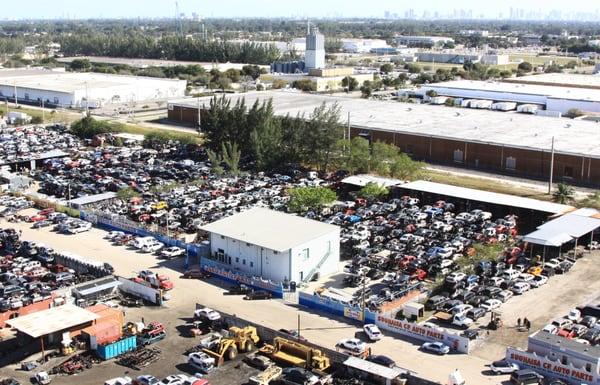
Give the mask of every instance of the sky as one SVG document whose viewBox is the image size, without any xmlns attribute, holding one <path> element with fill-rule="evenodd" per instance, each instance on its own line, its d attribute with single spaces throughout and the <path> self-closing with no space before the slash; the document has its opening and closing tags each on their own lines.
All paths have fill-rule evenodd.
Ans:
<svg viewBox="0 0 600 385">
<path fill-rule="evenodd" d="M 423 3 L 405 0 L 302 0 L 298 1 L 282 0 L 178 0 L 180 11 L 189 16 L 194 12 L 204 17 L 315 17 L 383 17 L 385 10 L 403 16 L 408 9 L 413 8 L 416 15 L 421 16 L 426 9 L 432 14 L 437 11 L 441 14 L 451 13 L 455 9 L 472 9 L 474 17 L 482 16 L 497 18 L 500 12 L 507 18 L 512 7 L 535 11 L 541 10 L 545 13 L 555 9 L 564 12 L 596 12 L 598 0 L 571 0 L 567 2 L 563 0 L 494 0 L 490 1 L 474 0 L 429 0 Z M 29 0 L 17 2 L 13 0 L 0 0 L 2 2 L 11 2 L 11 6 L 4 8 L 0 19 L 79 18 L 126 18 L 149 17 L 175 17 L 175 0 L 106 0 L 92 1 L 70 0 Z"/>
</svg>

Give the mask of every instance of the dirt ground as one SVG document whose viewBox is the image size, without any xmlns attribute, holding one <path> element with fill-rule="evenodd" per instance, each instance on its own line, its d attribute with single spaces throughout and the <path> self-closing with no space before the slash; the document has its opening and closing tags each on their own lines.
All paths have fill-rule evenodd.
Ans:
<svg viewBox="0 0 600 385">
<path fill-rule="evenodd" d="M 189 319 L 197 302 L 228 313 L 274 328 L 296 328 L 299 313 L 302 335 L 312 341 L 331 348 L 342 338 L 352 337 L 360 329 L 337 319 L 285 304 L 280 300 L 246 302 L 239 296 L 224 296 L 224 285 L 219 281 L 213 279 L 208 282 L 181 279 L 180 274 L 183 270 L 183 260 L 161 261 L 149 254 L 142 254 L 126 248 L 113 246 L 102 238 L 106 232 L 95 228 L 88 232 L 75 235 L 56 234 L 47 229 L 31 229 L 29 223 L 11 224 L 0 221 L 0 226 L 17 228 L 23 230 L 23 239 L 40 242 L 60 251 L 69 251 L 83 256 L 112 264 L 119 275 L 132 276 L 140 270 L 149 268 L 169 276 L 176 287 L 170 292 L 172 299 L 160 308 L 147 307 L 136 309 L 126 309 L 126 320 L 135 322 L 143 317 L 146 322 L 155 320 L 165 323 L 169 337 L 155 345 L 163 351 L 162 359 L 139 372 L 122 367 L 110 362 L 103 363 L 76 376 L 58 378 L 52 383 L 86 385 L 99 384 L 108 379 L 126 374 L 132 377 L 142 374 L 151 374 L 162 377 L 180 372 L 193 373 L 185 363 L 186 357 L 181 353 L 195 344 L 194 339 L 180 335 L 181 327 Z M 411 369 L 426 378 L 445 383 L 450 372 L 459 367 L 468 384 L 499 384 L 507 380 L 507 376 L 488 376 L 485 365 L 492 359 L 498 359 L 505 354 L 501 346 L 506 343 L 503 338 L 493 334 L 488 337 L 489 342 L 470 356 L 456 354 L 440 357 L 421 352 L 417 349 L 420 344 L 398 339 L 388 336 L 371 346 L 373 354 L 384 354 L 394 359 L 400 366 Z M 593 257 L 587 256 L 566 276 L 553 279 L 544 287 L 510 301 L 502 310 L 508 323 L 525 309 L 533 309 L 527 313 L 536 328 L 595 294 L 600 287 L 600 281 L 590 267 L 598 259 L 597 255 Z M 246 374 L 241 374 L 234 364 L 228 364 L 224 369 L 229 375 L 220 376 L 213 382 L 217 385 L 236 385 L 247 380 Z M 0 372 L 0 377 L 12 376 L 26 380 L 28 375 L 10 368 L 2 368 Z M 520 336 L 510 344 L 521 346 L 526 336 Z"/>
</svg>

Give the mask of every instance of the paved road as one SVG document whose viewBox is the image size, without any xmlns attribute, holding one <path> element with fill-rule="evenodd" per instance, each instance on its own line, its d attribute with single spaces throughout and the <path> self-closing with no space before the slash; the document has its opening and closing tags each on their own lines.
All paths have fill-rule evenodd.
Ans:
<svg viewBox="0 0 600 385">
<path fill-rule="evenodd" d="M 172 298 L 164 309 L 127 310 L 127 318 L 137 320 L 143 315 L 147 320 L 151 317 L 165 323 L 172 329 L 181 324 L 191 315 L 196 302 L 275 328 L 296 328 L 298 314 L 300 314 L 302 332 L 305 337 L 312 341 L 331 348 L 342 338 L 352 337 L 359 329 L 340 321 L 289 306 L 279 300 L 244 302 L 240 296 L 223 296 L 223 289 L 213 284 L 196 280 L 179 279 L 179 273 L 183 268 L 183 260 L 177 260 L 168 262 L 160 261 L 150 254 L 141 254 L 123 247 L 116 247 L 102 239 L 105 232 L 95 228 L 88 232 L 72 236 L 53 233 L 48 229 L 31 229 L 29 224 L 10 224 L 0 221 L 0 226 L 17 228 L 23 230 L 23 239 L 41 242 L 59 251 L 70 251 L 79 255 L 111 263 L 119 275 L 130 276 L 142 269 L 151 268 L 169 276 L 174 281 L 175 289 L 171 292 Z M 373 354 L 385 354 L 396 360 L 399 365 L 412 370 L 429 379 L 445 383 L 449 373 L 456 368 L 460 369 L 469 384 L 498 384 L 507 377 L 493 377 L 482 374 L 486 369 L 484 365 L 489 362 L 478 357 L 459 354 L 440 357 L 420 352 L 415 344 L 387 336 L 372 346 Z M 173 366 L 182 362 L 182 356 L 165 356 L 164 361 L 148 368 L 148 372 L 157 375 L 166 375 L 174 372 Z M 123 373 L 123 368 L 107 366 L 86 372 L 78 376 L 78 383 L 86 385 L 88 375 L 103 373 L 106 379 L 115 371 L 114 375 Z M 175 351 L 180 340 L 174 339 L 170 343 L 168 338 L 165 343 L 172 344 Z"/>
</svg>

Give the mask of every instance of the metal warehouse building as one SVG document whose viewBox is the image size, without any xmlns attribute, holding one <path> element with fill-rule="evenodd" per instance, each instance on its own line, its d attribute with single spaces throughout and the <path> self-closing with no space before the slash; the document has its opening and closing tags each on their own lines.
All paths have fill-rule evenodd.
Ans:
<svg viewBox="0 0 600 385">
<path fill-rule="evenodd" d="M 306 282 L 312 279 L 316 274 L 325 275 L 337 272 L 340 252 L 339 247 L 339 227 L 289 214 L 262 208 L 253 208 L 206 225 L 201 228 L 210 234 L 210 258 L 226 267 L 250 276 L 259 276 L 277 282 L 285 281 Z"/>
<path fill-rule="evenodd" d="M 111 104 L 143 102 L 149 100 L 166 100 L 170 98 L 184 97 L 186 88 L 186 81 L 144 77 L 91 73 L 80 73 L 46 70 L 37 70 L 33 71 L 0 71 L 0 100 L 6 98 L 10 101 L 14 101 L 16 93 L 17 103 L 43 105 L 54 107 L 73 108 L 85 107 L 88 99 L 88 105 L 91 109 Z"/>
<path fill-rule="evenodd" d="M 574 88 L 538 83 L 525 84 L 518 82 L 500 82 L 459 80 L 425 85 L 416 93 L 424 96 L 429 91 L 435 91 L 438 95 L 466 99 L 480 99 L 498 102 L 513 102 L 521 104 L 536 104 L 551 112 L 559 112 L 563 115 L 573 108 L 588 112 L 600 112 L 600 89 L 581 88 Z M 588 75 L 587 77 L 593 79 L 594 77 Z"/>
<path fill-rule="evenodd" d="M 343 119 L 350 115 L 351 136 L 359 135 L 373 141 L 383 141 L 397 145 L 400 149 L 414 158 L 431 162 L 524 177 L 547 179 L 550 171 L 552 140 L 554 137 L 554 181 L 565 180 L 572 183 L 600 186 L 600 124 L 594 122 L 499 112 L 359 99 L 276 91 L 228 95 L 230 99 L 246 98 L 246 105 L 251 106 L 256 99 L 265 100 L 272 98 L 275 112 L 279 116 L 303 114 L 307 117 L 318 105 L 338 103 Z M 171 101 L 168 106 L 169 119 L 183 123 L 198 125 L 198 106 L 208 109 L 210 98 Z"/>
</svg>

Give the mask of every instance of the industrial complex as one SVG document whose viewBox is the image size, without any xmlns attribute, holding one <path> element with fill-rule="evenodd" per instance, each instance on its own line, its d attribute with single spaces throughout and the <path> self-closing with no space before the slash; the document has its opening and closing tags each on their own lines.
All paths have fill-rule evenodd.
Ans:
<svg viewBox="0 0 600 385">
<path fill-rule="evenodd" d="M 49 70 L 19 71 L 13 75 L 9 69 L 0 78 L 0 99 L 4 98 L 17 103 L 30 104 L 41 106 L 69 108 L 97 108 L 110 104 L 133 103 L 142 102 L 148 100 L 164 100 L 175 97 L 181 97 L 185 95 L 186 81 L 144 77 L 91 73 L 79 73 Z"/>
<path fill-rule="evenodd" d="M 379 140 L 395 144 L 412 157 L 432 162 L 503 173 L 518 176 L 538 178 L 547 178 L 550 172 L 552 158 L 554 158 L 554 177 L 567 179 L 584 184 L 600 185 L 600 153 L 596 143 L 600 143 L 600 133 L 597 123 L 585 121 L 533 116 L 520 114 L 379 101 L 305 94 L 293 92 L 263 92 L 226 96 L 233 99 L 246 98 L 246 105 L 252 105 L 256 99 L 266 100 L 272 99 L 275 112 L 279 116 L 303 114 L 307 116 L 317 107 L 323 103 L 340 105 L 342 117 L 350 116 L 349 124 L 352 136 L 360 135 L 373 141 Z M 170 120 L 198 126 L 198 106 L 209 106 L 210 97 L 190 100 L 170 101 L 168 107 Z"/>
</svg>

